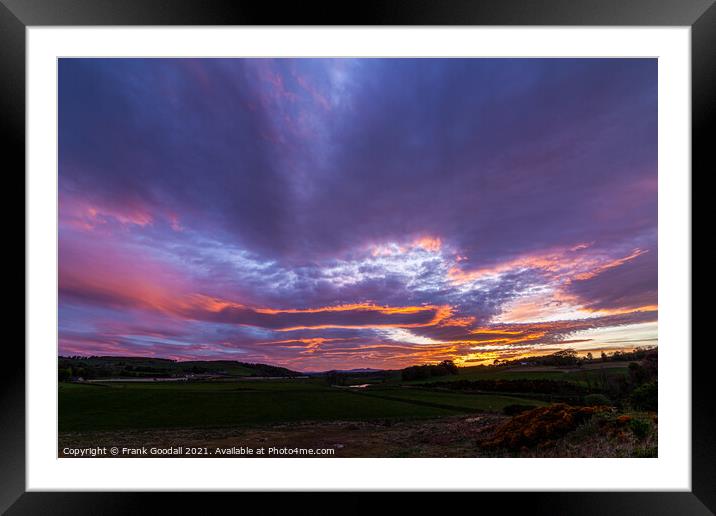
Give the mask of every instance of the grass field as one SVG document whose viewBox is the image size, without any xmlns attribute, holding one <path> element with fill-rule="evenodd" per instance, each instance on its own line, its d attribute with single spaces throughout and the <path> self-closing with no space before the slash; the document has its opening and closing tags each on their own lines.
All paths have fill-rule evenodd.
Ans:
<svg viewBox="0 0 716 516">
<path fill-rule="evenodd" d="M 206 377 L 166 375 L 151 379 L 138 379 L 134 373 L 165 365 L 160 362 L 128 366 L 118 358 L 109 364 L 129 377 L 115 376 L 107 381 L 88 365 L 89 358 L 76 367 L 92 374 L 86 382 L 59 383 L 59 421 L 58 456 L 74 456 L 67 450 L 101 446 L 188 447 L 230 449 L 238 444 L 251 448 L 331 449 L 340 457 L 495 457 L 499 456 L 582 457 L 652 457 L 657 455 L 656 415 L 631 404 L 628 389 L 637 377 L 626 362 L 588 363 L 579 368 L 540 365 L 460 368 L 458 373 L 405 382 L 400 371 L 383 371 L 358 374 L 288 377 L 282 371 L 258 364 L 199 364 L 190 370 L 214 372 Z M 583 411 L 587 393 L 606 393 L 608 408 L 602 407 L 583 423 L 565 415 Z M 558 380 L 580 385 L 528 382 L 446 385 L 441 383 L 462 380 Z M 513 440 L 528 438 L 528 447 Z M 177 370 L 185 365 L 168 364 Z M 97 358 L 101 367 L 111 367 Z"/>
<path fill-rule="evenodd" d="M 517 403 L 539 405 L 537 401 L 497 395 L 480 395 L 401 388 L 374 388 L 361 391 L 328 387 L 323 382 L 314 380 L 265 380 L 253 381 L 190 383 L 147 383 L 79 384 L 61 383 L 59 387 L 59 432 L 106 431 L 128 429 L 223 427 L 221 426 L 253 426 L 286 422 L 307 421 L 365 421 L 385 419 L 397 420 L 431 418 L 463 414 L 480 411 L 499 411 L 506 405 Z"/>
<path fill-rule="evenodd" d="M 492 368 L 468 367 L 460 369 L 460 374 L 454 375 L 433 377 L 428 379 L 405 382 L 411 384 L 423 384 L 446 381 L 473 380 L 493 380 L 540 379 L 568 381 L 583 384 L 597 382 L 602 375 L 609 377 L 622 376 L 628 375 L 628 362 L 616 363 L 596 364 L 592 367 L 580 369 L 573 368 L 537 367 L 512 368 L 504 370 L 496 370 Z"/>
<path fill-rule="evenodd" d="M 474 411 L 500 412 L 506 406 L 516 404 L 539 406 L 547 405 L 541 401 L 510 396 L 486 394 L 468 394 L 457 392 L 433 391 L 416 388 L 402 388 L 384 389 L 376 388 L 368 391 L 355 393 L 382 399 L 403 401 L 416 404 L 448 407 L 469 412 Z"/>
</svg>

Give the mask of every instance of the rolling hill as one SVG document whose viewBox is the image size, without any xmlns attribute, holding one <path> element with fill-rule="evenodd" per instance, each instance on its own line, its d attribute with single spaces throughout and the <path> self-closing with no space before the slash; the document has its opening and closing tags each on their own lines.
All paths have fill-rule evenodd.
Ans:
<svg viewBox="0 0 716 516">
<path fill-rule="evenodd" d="M 145 377 L 168 378 L 189 375 L 209 375 L 239 377 L 295 377 L 304 374 L 281 367 L 264 364 L 233 361 L 178 361 L 160 358 L 109 356 L 67 357 L 59 356 L 58 361 L 58 369 L 61 378 L 69 379 L 75 377 L 81 377 L 85 379 L 110 378 L 140 378 Z"/>
</svg>

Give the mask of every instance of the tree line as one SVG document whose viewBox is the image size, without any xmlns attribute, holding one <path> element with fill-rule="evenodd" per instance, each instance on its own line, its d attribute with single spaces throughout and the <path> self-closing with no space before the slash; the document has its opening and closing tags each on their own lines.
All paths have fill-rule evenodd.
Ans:
<svg viewBox="0 0 716 516">
<path fill-rule="evenodd" d="M 428 379 L 434 377 L 453 375 L 459 374 L 459 370 L 452 360 L 445 360 L 437 364 L 415 365 L 401 370 L 401 377 L 403 381 L 407 381 Z"/>
</svg>

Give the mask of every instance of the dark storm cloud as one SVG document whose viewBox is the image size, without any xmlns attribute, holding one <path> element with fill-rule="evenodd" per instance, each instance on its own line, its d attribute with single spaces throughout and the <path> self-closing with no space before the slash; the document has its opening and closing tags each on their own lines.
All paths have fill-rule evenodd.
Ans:
<svg viewBox="0 0 716 516">
<path fill-rule="evenodd" d="M 291 203 L 278 163 L 282 151 L 271 141 L 273 128 L 260 92 L 263 86 L 254 79 L 244 62 L 227 63 L 219 60 L 104 60 L 64 59 L 60 62 L 59 84 L 60 106 L 60 158 L 63 168 L 60 191 L 79 192 L 97 202 L 110 205 L 135 204 L 149 209 L 176 212 L 203 230 L 213 224 L 255 247 L 275 249 L 284 245 L 284 234 Z"/>
<path fill-rule="evenodd" d="M 472 258 L 488 262 L 527 250 L 577 241 L 585 235 L 600 242 L 617 240 L 654 225 L 656 214 L 655 199 L 637 191 L 655 168 L 656 116 L 655 61 L 492 60 L 447 60 L 427 64 L 419 60 L 359 62 L 354 76 L 346 124 L 331 120 L 331 158 L 314 177 L 319 184 L 306 227 L 322 227 L 318 238 L 308 240 L 307 253 L 326 248 L 329 253 L 364 240 L 375 241 L 422 233 L 442 235 Z M 629 200 L 612 194 L 623 189 L 635 192 Z M 605 216 L 617 220 L 619 224 L 604 224 Z"/>
<path fill-rule="evenodd" d="M 344 98 L 325 112 L 298 82 L 304 63 L 256 60 L 70 60 L 60 61 L 60 156 L 63 166 L 61 187 L 86 193 L 111 203 L 138 203 L 181 213 L 181 218 L 206 230 L 216 223 L 214 231 L 272 259 L 332 257 L 365 241 L 384 241 L 422 233 L 441 234 L 475 259 L 494 262 L 518 249 L 571 242 L 585 233 L 598 240 L 616 240 L 654 225 L 656 201 L 639 194 L 638 188 L 655 165 L 656 119 L 655 60 L 372 60 L 327 62 L 323 68 L 308 63 L 316 84 L 330 84 L 330 74 L 343 73 Z M 629 200 L 613 192 L 637 189 Z M 603 224 L 604 216 L 620 220 L 620 224 Z"/>
</svg>

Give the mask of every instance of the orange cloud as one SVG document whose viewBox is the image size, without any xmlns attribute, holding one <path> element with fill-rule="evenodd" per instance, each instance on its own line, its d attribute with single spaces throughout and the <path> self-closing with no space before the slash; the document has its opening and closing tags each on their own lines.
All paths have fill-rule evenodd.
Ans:
<svg viewBox="0 0 716 516">
<path fill-rule="evenodd" d="M 438 325 L 452 317 L 453 309 L 447 305 L 391 306 L 378 305 L 371 303 L 360 303 L 298 309 L 279 309 L 267 307 L 254 307 L 226 300 L 199 294 L 190 294 L 174 301 L 174 310 L 177 314 L 196 319 L 208 319 L 213 321 L 265 327 L 284 332 L 297 330 L 339 328 L 351 329 L 372 328 L 378 329 L 391 328 L 412 328 Z"/>
<path fill-rule="evenodd" d="M 642 250 L 637 248 L 632 253 L 627 256 L 607 262 L 593 270 L 575 275 L 573 278 L 577 280 L 584 280 L 592 278 L 605 271 L 619 266 L 640 256 L 648 252 L 647 250 Z"/>
<path fill-rule="evenodd" d="M 567 281 L 574 279 L 585 279 L 598 274 L 610 268 L 617 267 L 647 252 L 636 248 L 630 255 L 617 259 L 613 259 L 597 254 L 590 255 L 581 252 L 590 247 L 590 244 L 578 244 L 567 248 L 558 248 L 522 256 L 488 267 L 484 267 L 472 270 L 465 270 L 457 266 L 450 268 L 448 272 L 448 277 L 451 282 L 458 285 L 499 275 L 504 273 L 523 270 L 536 269 L 552 274 L 553 279 L 563 279 Z"/>
<path fill-rule="evenodd" d="M 654 312 L 658 310 L 658 305 L 647 305 L 633 308 L 594 309 L 588 307 L 583 309 L 595 314 L 606 315 L 613 315 L 628 314 L 638 312 Z"/>
<path fill-rule="evenodd" d="M 437 252 L 441 250 L 442 243 L 440 238 L 428 237 L 421 237 L 413 242 L 413 247 L 418 247 L 430 252 Z"/>
<path fill-rule="evenodd" d="M 403 244 L 395 242 L 386 243 L 372 246 L 370 251 L 372 256 L 376 257 L 400 255 L 408 252 L 414 249 L 421 249 L 429 252 L 436 253 L 440 251 L 442 247 L 442 241 L 439 237 L 426 236 L 422 236 L 415 239 L 411 242 L 407 244 Z"/>
</svg>

